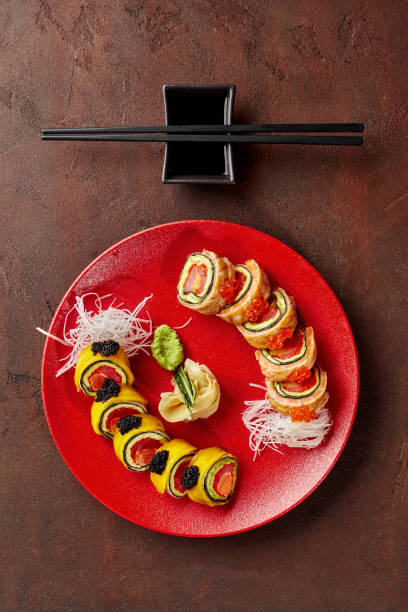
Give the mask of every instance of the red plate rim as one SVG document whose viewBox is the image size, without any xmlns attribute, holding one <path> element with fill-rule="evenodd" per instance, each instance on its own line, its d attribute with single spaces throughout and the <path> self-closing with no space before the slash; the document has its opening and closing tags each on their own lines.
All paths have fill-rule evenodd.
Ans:
<svg viewBox="0 0 408 612">
<path fill-rule="evenodd" d="M 319 277 L 320 281 L 325 285 L 327 291 L 332 295 L 343 315 L 349 332 L 355 364 L 355 397 L 352 415 L 342 444 L 328 469 L 310 490 L 302 497 L 283 511 L 272 517 L 253 525 L 219 534 L 184 534 L 180 537 L 202 538 L 224 537 L 230 535 L 247 532 L 272 522 L 284 515 L 300 504 L 315 491 L 328 475 L 336 464 L 348 441 L 355 419 L 359 395 L 359 380 L 360 382 L 358 355 L 353 333 L 345 312 L 334 291 L 317 270 L 302 256 L 296 251 L 278 239 L 255 228 L 231 222 L 207 219 L 191 219 L 164 223 L 147 228 L 127 237 L 112 245 L 100 254 L 86 266 L 73 282 L 63 296 L 49 326 L 48 331 L 52 330 L 66 299 L 88 270 L 107 254 L 138 236 L 148 233 L 157 229 L 171 226 L 202 223 L 244 228 L 269 238 L 282 245 Z M 62 450 L 56 438 L 50 421 L 44 389 L 46 357 L 49 343 L 52 339 L 47 336 L 44 345 L 41 369 L 41 389 L 45 415 L 51 435 L 60 454 L 74 476 L 90 494 L 111 511 L 125 519 L 149 530 L 177 537 L 181 536 L 165 529 L 153 528 L 142 521 L 136 522 L 107 503 L 92 491 L 72 467 L 68 459 Z"/>
</svg>

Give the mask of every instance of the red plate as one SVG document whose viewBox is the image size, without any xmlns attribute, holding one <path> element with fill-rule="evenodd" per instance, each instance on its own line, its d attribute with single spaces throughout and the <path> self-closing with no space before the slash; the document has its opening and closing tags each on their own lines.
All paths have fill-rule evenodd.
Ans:
<svg viewBox="0 0 408 612">
<path fill-rule="evenodd" d="M 314 268 L 294 251 L 274 238 L 253 229 L 230 223 L 214 221 L 185 221 L 158 226 L 129 237 L 106 251 L 87 267 L 67 292 L 51 323 L 50 332 L 60 337 L 66 314 L 75 302 L 75 297 L 95 290 L 100 296 L 110 293 L 118 296 L 131 309 L 147 294 L 154 293 L 147 306 L 155 326 L 166 323 L 172 326 L 182 325 L 191 315 L 192 322 L 179 332 L 188 357 L 208 365 L 221 384 L 222 396 L 218 412 L 210 418 L 189 424 L 167 424 L 170 437 L 182 437 L 201 448 L 214 445 L 223 447 L 238 457 L 239 481 L 232 501 L 224 507 L 211 508 L 192 503 L 188 499 L 176 500 L 155 492 L 148 475 L 127 471 L 116 458 L 109 441 L 93 433 L 90 422 L 90 399 L 74 390 L 73 370 L 55 379 L 60 359 L 66 355 L 65 346 L 47 338 L 44 351 L 42 370 L 43 397 L 48 424 L 59 451 L 78 480 L 99 500 L 116 513 L 142 526 L 158 531 L 181 536 L 221 536 L 251 529 L 273 520 L 297 505 L 319 485 L 334 465 L 346 443 L 355 416 L 358 394 L 358 363 L 355 345 L 348 321 L 332 290 Z M 187 254 L 204 248 L 212 250 L 238 263 L 253 257 L 264 268 L 275 286 L 281 285 L 295 298 L 303 320 L 314 327 L 317 342 L 319 363 L 328 373 L 329 406 L 334 418 L 334 425 L 330 434 L 321 446 L 312 450 L 284 448 L 284 456 L 267 448 L 255 462 L 248 446 L 248 432 L 241 419 L 245 399 L 261 399 L 262 391 L 249 386 L 250 382 L 263 384 L 263 378 L 254 355 L 254 350 L 231 325 L 214 316 L 204 316 L 189 310 L 178 303 L 176 296 L 176 283 Z M 160 393 L 171 388 L 170 373 L 160 368 L 153 358 L 142 354 L 131 359 L 137 385 L 149 401 L 149 412 L 156 414 Z"/>
</svg>

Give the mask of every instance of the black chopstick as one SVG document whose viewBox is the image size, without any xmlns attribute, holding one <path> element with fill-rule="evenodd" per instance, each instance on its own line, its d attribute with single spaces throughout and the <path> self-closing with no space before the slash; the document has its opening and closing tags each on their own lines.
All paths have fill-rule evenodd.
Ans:
<svg viewBox="0 0 408 612">
<path fill-rule="evenodd" d="M 47 140 L 84 141 L 120 141 L 153 142 L 196 142 L 219 143 L 274 144 L 340 145 L 351 145 L 358 146 L 362 144 L 363 140 L 361 137 L 353 136 L 320 136 L 298 135 L 255 135 L 201 134 L 174 134 L 172 135 L 136 134 L 43 134 L 42 139 Z"/>
<path fill-rule="evenodd" d="M 205 133 L 240 133 L 263 132 L 278 132 L 282 133 L 299 132 L 364 132 L 364 125 L 361 123 L 317 123 L 315 124 L 259 124 L 255 125 L 247 124 L 217 125 L 184 125 L 150 126 L 108 127 L 74 128 L 62 128 L 44 129 L 42 134 L 77 134 L 148 133 L 176 133 L 180 134 Z"/>
</svg>

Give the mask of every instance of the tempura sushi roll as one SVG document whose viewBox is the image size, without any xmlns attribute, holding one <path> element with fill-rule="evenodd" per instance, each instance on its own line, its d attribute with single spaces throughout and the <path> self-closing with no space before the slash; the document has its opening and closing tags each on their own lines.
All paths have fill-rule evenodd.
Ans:
<svg viewBox="0 0 408 612">
<path fill-rule="evenodd" d="M 181 498 L 187 494 L 187 490 L 182 486 L 181 481 L 185 471 L 198 449 L 182 439 L 174 439 L 164 444 L 157 450 L 152 459 L 149 467 L 151 480 L 157 491 L 162 494 L 167 493 L 176 498 Z"/>
<path fill-rule="evenodd" d="M 292 381 L 276 382 L 266 378 L 267 397 L 273 409 L 284 414 L 293 414 L 298 409 L 303 409 L 307 408 L 309 412 L 317 413 L 327 402 L 329 396 L 326 391 L 327 383 L 327 376 L 325 372 L 321 370 L 319 366 L 315 365 L 312 369 L 309 377 L 299 382 Z"/>
<path fill-rule="evenodd" d="M 317 352 L 313 329 L 311 326 L 304 329 L 298 325 L 295 330 L 291 338 L 287 339 L 284 343 L 283 347 L 278 349 L 265 349 L 257 350 L 255 354 L 261 369 L 264 376 L 274 381 L 283 381 L 291 377 L 304 377 L 304 373 L 311 370 L 316 360 Z"/>
<path fill-rule="evenodd" d="M 133 385 L 134 377 L 130 369 L 130 365 L 128 357 L 118 343 L 111 340 L 105 340 L 107 341 L 95 342 L 87 346 L 81 353 L 77 362 L 74 378 L 77 391 L 83 390 L 86 395 L 91 396 L 95 396 L 97 392 L 102 386 L 105 379 L 110 379 L 119 384 Z"/>
<path fill-rule="evenodd" d="M 181 483 L 184 488 L 188 490 L 188 497 L 193 501 L 211 506 L 222 505 L 228 502 L 233 493 L 236 481 L 237 473 L 237 461 L 235 457 L 219 447 L 210 447 L 197 452 L 183 476 Z"/>
<path fill-rule="evenodd" d="M 269 348 L 271 339 L 279 335 L 283 330 L 288 331 L 289 337 L 296 326 L 297 322 L 296 304 L 294 298 L 286 293 L 282 288 L 273 291 L 268 301 L 268 307 L 261 315 L 258 320 L 254 323 L 248 321 L 236 327 L 249 344 L 257 348 Z"/>
<path fill-rule="evenodd" d="M 241 324 L 248 320 L 247 312 L 252 300 L 260 298 L 267 300 L 270 294 L 270 284 L 266 275 L 256 262 L 252 259 L 246 261 L 244 265 L 242 264 L 235 266 L 234 270 L 235 274 L 235 279 L 238 285 L 236 294 L 233 300 L 229 304 L 228 302 L 218 315 L 229 323 L 237 325 Z M 230 288 L 228 285 L 221 289 L 221 294 L 228 295 L 224 290 Z"/>
<path fill-rule="evenodd" d="M 134 471 L 144 471 L 148 470 L 150 461 L 160 446 L 171 438 L 165 433 L 163 424 L 159 419 L 153 416 L 145 414 L 141 415 L 129 415 L 122 418 L 119 422 L 113 438 L 114 449 L 117 457 L 123 464 L 127 468 Z"/>
<path fill-rule="evenodd" d="M 118 423 L 123 417 L 130 415 L 134 415 L 146 413 L 146 408 L 147 400 L 134 388 L 127 385 L 119 385 L 110 379 L 106 379 L 97 397 L 93 402 L 91 410 L 91 420 L 93 429 L 96 434 L 112 439 Z M 103 396 L 100 392 L 105 392 Z"/>
<path fill-rule="evenodd" d="M 226 258 L 219 257 L 213 252 L 204 249 L 202 252 L 196 252 L 188 256 L 181 272 L 177 287 L 178 300 L 182 304 L 187 307 L 198 311 L 203 314 L 217 314 L 226 303 L 219 293 L 221 286 L 229 279 L 234 278 L 234 268 L 232 263 Z"/>
</svg>

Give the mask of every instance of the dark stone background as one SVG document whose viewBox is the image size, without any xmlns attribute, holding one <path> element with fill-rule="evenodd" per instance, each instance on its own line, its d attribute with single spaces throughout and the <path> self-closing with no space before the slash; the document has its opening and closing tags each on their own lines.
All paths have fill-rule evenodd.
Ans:
<svg viewBox="0 0 408 612">
<path fill-rule="evenodd" d="M 407 360 L 406 356 L 407 254 L 407 6 L 405 0 L 335 1 L 153 0 L 3 0 L 0 4 L 0 108 L 2 221 L 0 225 L 1 319 L 1 516 L 2 524 L 0 610 L 148 610 L 365 611 L 406 609 L 407 521 Z M 357 341 L 361 367 L 361 394 L 357 419 L 349 442 L 337 466 L 315 493 L 288 515 L 256 531 L 223 539 L 190 541 L 150 532 L 125 521 L 102 506 L 76 481 L 59 456 L 47 428 L 40 396 L 40 364 L 44 339 L 34 331 L 36 324 L 46 328 L 66 288 L 94 256 L 125 236 L 161 222 L 190 218 L 228 219 L 263 230 L 295 248 L 319 270 L 337 293 L 348 315 Z M 87 125 L 156 124 L 163 123 L 162 83 L 226 83 L 237 84 L 235 121 L 364 121 L 367 126 L 363 148 L 236 147 L 238 184 L 228 187 L 161 185 L 163 144 L 44 143 L 39 137 L 41 127 Z"/>
</svg>

